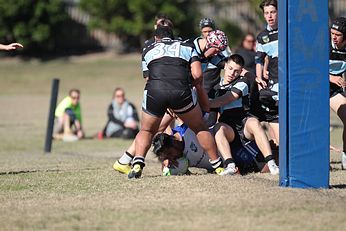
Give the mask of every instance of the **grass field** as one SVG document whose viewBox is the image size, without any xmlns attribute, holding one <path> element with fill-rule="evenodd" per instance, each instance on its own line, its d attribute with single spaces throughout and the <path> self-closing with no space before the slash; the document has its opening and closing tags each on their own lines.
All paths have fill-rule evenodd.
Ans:
<svg viewBox="0 0 346 231">
<path fill-rule="evenodd" d="M 101 141 L 89 139 L 74 143 L 53 142 L 53 153 L 46 156 L 43 152 L 44 138 L 47 120 L 51 82 L 52 77 L 59 77 L 61 81 L 59 100 L 64 97 L 70 87 L 79 87 L 82 92 L 81 100 L 84 117 L 84 126 L 88 136 L 92 136 L 103 127 L 106 119 L 106 108 L 110 101 L 113 89 L 119 85 L 126 89 L 127 97 L 139 107 L 142 95 L 143 83 L 141 76 L 139 55 L 116 56 L 111 54 L 61 59 L 47 62 L 31 61 L 27 62 L 3 59 L 0 65 L 0 230 L 188 230 L 346 230 L 346 171 L 340 170 L 340 156 L 331 152 L 332 167 L 330 183 L 332 187 L 328 190 L 303 190 L 278 187 L 278 177 L 267 174 L 250 174 L 246 176 L 219 177 L 193 169 L 194 175 L 164 178 L 160 176 L 159 163 L 149 154 L 143 178 L 139 180 L 129 181 L 126 176 L 114 172 L 111 166 L 115 160 L 131 142 L 118 139 Z M 332 114 L 332 124 L 336 125 L 331 135 L 331 143 L 339 148 L 341 136 L 340 122 Z"/>
</svg>

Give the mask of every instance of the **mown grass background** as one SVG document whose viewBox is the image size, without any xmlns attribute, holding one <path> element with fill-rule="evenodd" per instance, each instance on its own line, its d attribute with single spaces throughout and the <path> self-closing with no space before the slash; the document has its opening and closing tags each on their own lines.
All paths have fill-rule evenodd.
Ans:
<svg viewBox="0 0 346 231">
<path fill-rule="evenodd" d="M 140 108 L 144 83 L 141 75 L 139 54 L 119 56 L 110 53 L 81 57 L 73 57 L 44 62 L 34 60 L 25 62 L 18 59 L 2 59 L 0 65 L 0 230 L 175 230 L 346 230 L 346 171 L 340 171 L 340 154 L 331 152 L 331 190 L 304 190 L 278 187 L 278 177 L 267 174 L 250 174 L 246 176 L 219 177 L 194 168 L 192 176 L 160 177 L 160 164 L 149 153 L 143 178 L 139 180 L 129 181 L 126 176 L 116 173 L 111 167 L 116 158 L 120 156 L 131 142 L 119 139 L 105 140 L 88 139 L 73 143 L 54 142 L 52 154 L 44 154 L 43 150 L 49 103 L 51 80 L 55 76 L 61 79 L 59 97 L 60 101 L 72 87 L 80 88 L 82 93 L 81 99 L 84 127 L 88 136 L 93 136 L 103 127 L 106 120 L 106 108 L 110 101 L 113 89 L 118 86 L 125 87 L 127 98 Z M 331 118 L 334 129 L 331 133 L 331 142 L 334 146 L 341 147 L 341 123 L 332 113 Z"/>
</svg>

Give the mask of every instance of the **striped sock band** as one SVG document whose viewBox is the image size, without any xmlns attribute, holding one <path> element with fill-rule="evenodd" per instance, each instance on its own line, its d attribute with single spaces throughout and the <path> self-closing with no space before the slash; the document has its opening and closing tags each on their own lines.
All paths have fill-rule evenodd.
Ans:
<svg viewBox="0 0 346 231">
<path fill-rule="evenodd" d="M 145 158 L 141 156 L 137 156 L 135 157 L 134 158 L 132 164 L 133 167 L 135 164 L 139 164 L 141 167 L 142 169 L 145 165 L 145 162 L 144 164 Z"/>
<path fill-rule="evenodd" d="M 222 160 L 220 157 L 214 160 L 209 160 L 209 162 L 212 166 L 215 170 L 216 169 L 220 167 L 221 165 L 222 167 Z"/>
<path fill-rule="evenodd" d="M 265 156 L 265 161 L 267 164 L 270 160 L 274 160 L 274 156 L 271 154 L 266 157 Z"/>
</svg>

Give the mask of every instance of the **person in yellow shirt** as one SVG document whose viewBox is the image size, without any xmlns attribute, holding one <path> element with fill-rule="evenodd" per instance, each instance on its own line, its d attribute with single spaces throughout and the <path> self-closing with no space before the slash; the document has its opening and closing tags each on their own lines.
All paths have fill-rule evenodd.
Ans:
<svg viewBox="0 0 346 231">
<path fill-rule="evenodd" d="M 84 132 L 82 128 L 82 123 L 81 108 L 79 100 L 80 100 L 80 90 L 76 89 L 71 89 L 68 96 L 65 97 L 58 105 L 55 111 L 55 117 L 57 122 L 55 132 L 56 133 L 54 137 L 58 139 L 61 138 L 67 141 L 72 141 L 80 139 L 84 137 Z"/>
</svg>

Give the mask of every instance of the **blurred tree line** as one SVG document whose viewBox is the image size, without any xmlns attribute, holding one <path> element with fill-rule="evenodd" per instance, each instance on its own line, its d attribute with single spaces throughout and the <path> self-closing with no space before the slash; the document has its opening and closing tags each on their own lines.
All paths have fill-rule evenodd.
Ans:
<svg viewBox="0 0 346 231">
<path fill-rule="evenodd" d="M 38 1 L 22 0 L 11 1 L 5 0 L 0 0 L 0 42 L 2 43 L 19 42 L 25 45 L 25 52 L 35 52 L 39 53 L 45 51 L 50 51 L 54 50 L 58 38 L 64 22 L 68 18 L 65 12 L 61 0 L 36 0 Z"/>
<path fill-rule="evenodd" d="M 67 15 L 65 7 L 66 3 L 79 2 L 79 7 L 90 16 L 90 20 L 87 26 L 90 30 L 95 28 L 114 33 L 118 36 L 125 46 L 139 49 L 146 39 L 152 36 L 154 20 L 155 16 L 159 13 L 165 14 L 172 19 L 175 25 L 174 32 L 181 37 L 187 38 L 196 34 L 195 29 L 199 19 L 198 11 L 195 0 L 154 0 L 150 1 L 142 0 L 82 0 L 78 1 L 46 0 L 18 0 L 15 2 L 4 0 L 0 0 L 0 43 L 20 42 L 26 47 L 20 53 L 40 55 L 46 52 L 55 53 L 62 49 L 61 35 L 64 35 L 64 39 L 68 39 L 68 33 L 73 33 L 71 27 L 71 18 Z"/>
<path fill-rule="evenodd" d="M 66 4 L 77 3 L 81 10 L 91 16 L 87 26 L 88 30 L 99 29 L 111 33 L 115 33 L 122 42 L 125 51 L 136 49 L 139 50 L 146 39 L 152 37 L 154 20 L 155 16 L 159 13 L 166 14 L 173 21 L 175 26 L 174 31 L 176 35 L 185 38 L 195 37 L 199 34 L 198 27 L 198 23 L 201 17 L 199 10 L 198 0 L 153 0 L 149 1 L 143 0 L 55 0 L 17 0 L 14 4 L 12 1 L 0 0 L 0 43 L 21 42 L 26 48 L 20 53 L 37 55 L 48 54 L 55 54 L 63 52 L 65 50 L 72 50 L 76 47 L 81 45 L 83 35 L 73 27 L 75 23 L 66 13 Z M 232 37 L 232 41 L 242 36 L 242 30 L 236 25 L 224 20 L 216 21 L 219 27 Z M 250 0 L 257 10 L 260 0 Z M 86 25 L 82 25 L 84 29 Z"/>
<path fill-rule="evenodd" d="M 188 38 L 195 35 L 195 29 L 199 18 L 198 11 L 195 0 L 154 0 L 150 1 L 144 0 L 105 0 L 101 1 L 97 0 L 80 0 L 80 7 L 86 12 L 91 15 L 91 20 L 89 24 L 90 29 L 100 28 L 108 32 L 115 32 L 122 41 L 126 41 L 127 44 L 131 46 L 140 47 L 142 43 L 143 45 L 145 40 L 152 36 L 155 16 L 159 13 L 167 15 L 173 21 L 175 34 L 184 38 Z"/>
<path fill-rule="evenodd" d="M 125 52 L 134 49 L 139 50 L 146 39 L 152 37 L 154 20 L 155 16 L 159 13 L 165 14 L 172 20 L 175 25 L 174 31 L 177 36 L 188 38 L 199 35 L 198 24 L 201 17 L 200 11 L 204 7 L 203 3 L 210 3 L 216 9 L 212 16 L 216 21 L 218 26 L 230 37 L 233 44 L 237 44 L 243 33 L 236 21 L 232 22 L 227 17 L 219 18 L 218 9 L 222 9 L 231 3 L 227 1 L 197 0 L 75 0 L 18 0 L 14 1 L 0 0 L 0 43 L 20 42 L 26 47 L 19 52 L 22 54 L 37 55 L 78 53 L 76 51 L 86 52 L 90 49 L 100 49 L 101 47 L 96 38 L 92 38 L 90 31 L 97 29 L 110 33 L 114 33 L 120 40 Z M 67 7 L 72 5 L 80 9 L 88 15 L 87 26 L 71 18 L 67 13 Z M 250 4 L 250 8 L 255 11 L 258 19 L 264 22 L 262 13 L 258 6 L 262 0 L 247 0 Z M 330 6 L 335 8 L 336 0 L 331 1 Z M 92 48 L 90 44 L 95 44 Z"/>
</svg>

